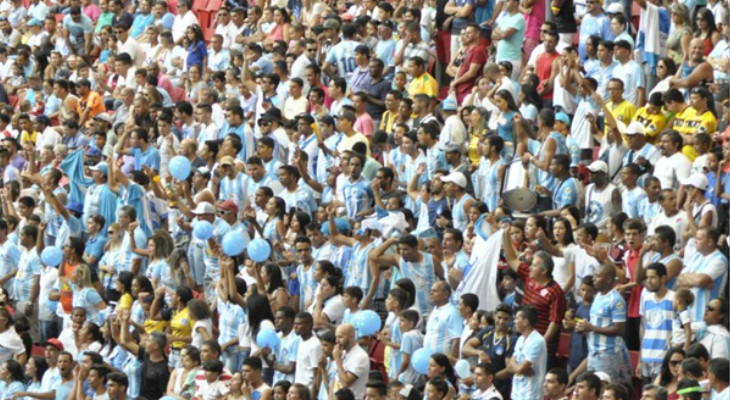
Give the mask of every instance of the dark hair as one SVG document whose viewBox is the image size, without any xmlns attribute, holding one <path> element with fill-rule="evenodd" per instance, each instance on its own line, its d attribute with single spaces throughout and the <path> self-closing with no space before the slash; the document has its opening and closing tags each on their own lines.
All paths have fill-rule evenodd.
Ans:
<svg viewBox="0 0 730 400">
<path fill-rule="evenodd" d="M 553 230 L 555 226 L 555 223 L 559 222 L 563 224 L 565 228 L 565 236 L 563 240 L 562 245 L 567 245 L 575 243 L 572 226 L 570 222 L 567 218 L 563 217 L 558 217 L 553 225 Z"/>
<path fill-rule="evenodd" d="M 420 317 L 417 311 L 411 309 L 407 309 L 400 312 L 399 317 L 405 318 L 407 320 L 413 323 L 414 327 L 417 326 L 420 320 Z"/>
<path fill-rule="evenodd" d="M 697 358 L 686 358 L 680 365 L 681 369 L 685 375 L 689 374 L 693 377 L 702 377 L 704 374 L 702 366 Z"/>
<path fill-rule="evenodd" d="M 553 368 L 549 370 L 546 373 L 555 375 L 559 384 L 566 385 L 566 387 L 569 381 L 569 377 L 567 371 L 563 368 Z"/>
<path fill-rule="evenodd" d="M 513 96 L 508 90 L 504 89 L 501 90 L 497 91 L 498 92 L 494 95 L 501 97 L 507 104 L 507 108 L 511 111 L 518 111 L 518 107 L 515 101 Z"/>
<path fill-rule="evenodd" d="M 358 303 L 362 300 L 363 296 L 363 291 L 360 287 L 356 286 L 349 286 L 345 288 L 344 287 L 343 294 L 347 294 L 348 296 L 353 297 L 357 300 Z"/>
<path fill-rule="evenodd" d="M 679 381 L 677 385 L 677 392 L 679 392 L 683 389 L 692 388 L 699 388 L 700 386 L 698 380 L 685 378 Z M 681 396 L 690 400 L 701 400 L 703 395 L 701 391 L 690 391 L 692 392 L 683 393 Z"/>
<path fill-rule="evenodd" d="M 278 265 L 271 263 L 265 263 L 262 268 L 265 269 L 269 277 L 269 286 L 267 290 L 268 294 L 273 294 L 277 290 L 282 287 L 284 287 L 284 282 L 281 270 Z"/>
<path fill-rule="evenodd" d="M 408 308 L 412 306 L 415 302 L 416 289 L 414 283 L 410 279 L 406 278 L 402 278 L 395 282 L 395 285 L 399 288 L 405 291 L 408 295 L 408 300 L 404 308 Z"/>
<path fill-rule="evenodd" d="M 714 374 L 717 380 L 721 382 L 726 383 L 730 382 L 729 378 L 730 374 L 730 361 L 726 358 L 716 358 L 709 361 L 708 372 Z"/>
<path fill-rule="evenodd" d="M 661 364 L 660 371 L 659 385 L 665 386 L 669 384 L 672 380 L 672 376 L 670 370 L 670 361 L 673 354 L 680 354 L 686 358 L 686 353 L 680 348 L 670 348 L 665 354 L 664 358 Z"/>
<path fill-rule="evenodd" d="M 25 376 L 23 370 L 23 368 L 19 362 L 14 359 L 10 359 L 6 361 L 6 367 L 11 376 L 12 381 L 17 381 L 21 382 L 25 384 Z"/>
<path fill-rule="evenodd" d="M 628 396 L 628 392 L 626 388 L 626 387 L 619 383 L 609 383 L 604 390 L 605 391 L 610 390 L 614 393 L 614 397 L 618 400 L 629 400 Z"/>
<path fill-rule="evenodd" d="M 443 395 L 440 397 L 444 397 L 448 392 L 448 386 L 447 381 L 442 378 L 438 377 L 433 377 L 427 382 L 437 390 Z"/>
<path fill-rule="evenodd" d="M 41 381 L 44 374 L 48 368 L 48 364 L 44 356 L 32 356 L 36 368 L 36 372 L 35 376 L 30 376 L 31 380 Z"/>
<path fill-rule="evenodd" d="M 107 375 L 107 382 L 114 382 L 119 385 L 124 387 L 127 388 L 129 384 L 127 376 L 124 373 L 120 372 L 113 372 Z"/>
<path fill-rule="evenodd" d="M 274 321 L 274 316 L 271 309 L 269 301 L 267 297 L 258 293 L 254 293 L 247 297 L 247 311 L 249 328 L 255 337 L 258 333 L 261 322 L 265 320 Z"/>
<path fill-rule="evenodd" d="M 687 348 L 686 356 L 691 358 L 702 359 L 706 361 L 710 361 L 710 356 L 708 350 L 703 344 L 699 343 L 693 343 Z"/>
<path fill-rule="evenodd" d="M 586 382 L 588 390 L 594 390 L 597 397 L 600 395 L 601 391 L 602 384 L 600 379 L 592 372 L 584 372 L 576 379 L 576 383 Z"/>
<path fill-rule="evenodd" d="M 646 270 L 652 270 L 656 272 L 656 273 L 659 277 L 663 277 L 667 276 L 667 269 L 665 265 L 663 263 L 659 262 L 654 262 L 646 267 Z"/>
<path fill-rule="evenodd" d="M 175 293 L 179 300 L 182 304 L 187 305 L 189 301 L 193 299 L 194 297 L 193 292 L 189 287 L 185 286 L 181 286 L 181 287 L 176 288 Z"/>
<path fill-rule="evenodd" d="M 533 306 L 529 305 L 523 305 L 517 309 L 517 312 L 521 312 L 524 318 L 530 322 L 530 325 L 534 328 L 537 323 L 538 317 L 537 312 Z"/>
</svg>

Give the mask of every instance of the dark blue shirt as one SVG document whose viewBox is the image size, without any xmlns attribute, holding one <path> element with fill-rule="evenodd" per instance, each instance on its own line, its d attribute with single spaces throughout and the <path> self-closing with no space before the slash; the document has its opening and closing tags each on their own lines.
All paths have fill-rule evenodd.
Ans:
<svg viewBox="0 0 730 400">
<path fill-rule="evenodd" d="M 204 42 L 201 41 L 197 43 L 189 45 L 188 50 L 188 54 L 186 62 L 187 67 L 188 71 L 190 67 L 194 65 L 197 65 L 202 68 L 204 67 L 203 62 L 204 58 L 207 58 L 207 50 Z"/>
</svg>

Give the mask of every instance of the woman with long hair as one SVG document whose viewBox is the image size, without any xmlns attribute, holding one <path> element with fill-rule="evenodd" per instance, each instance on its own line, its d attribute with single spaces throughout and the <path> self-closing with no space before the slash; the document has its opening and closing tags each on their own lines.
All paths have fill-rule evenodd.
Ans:
<svg viewBox="0 0 730 400">
<path fill-rule="evenodd" d="M 282 7 L 273 7 L 273 17 L 275 25 L 267 34 L 263 42 L 265 46 L 271 46 L 277 41 L 283 41 L 288 44 L 290 40 L 290 27 L 291 18 L 286 8 Z"/>
<path fill-rule="evenodd" d="M 714 16 L 711 10 L 703 7 L 698 11 L 696 19 L 698 28 L 695 32 L 695 37 L 703 40 L 704 46 L 704 56 L 708 56 L 714 47 L 722 38 L 722 33 L 718 30 Z"/>
<path fill-rule="evenodd" d="M 152 295 L 154 294 L 154 289 L 150 280 L 147 277 L 138 275 L 133 278 L 131 286 L 131 294 L 134 300 L 132 304 L 131 312 L 129 322 L 136 329 L 140 332 L 145 332 L 144 325 L 147 318 L 143 309 L 142 300 L 141 302 L 143 296 Z"/>
<path fill-rule="evenodd" d="M 670 348 L 665 355 L 660 368 L 660 374 L 654 379 L 654 384 L 664 387 L 669 395 L 667 399 L 677 399 L 678 397 L 676 393 L 679 380 L 679 373 L 680 365 L 686 357 L 686 353 L 680 348 Z"/>
<path fill-rule="evenodd" d="M 553 257 L 554 266 L 553 271 L 553 278 L 561 287 L 566 294 L 572 291 L 575 281 L 575 260 L 576 252 L 579 247 L 575 244 L 572 225 L 569 220 L 563 217 L 559 217 L 554 222 L 552 228 L 553 228 L 554 244 L 549 241 L 544 232 L 538 232 L 537 236 L 540 242 L 543 246 Z"/>
<path fill-rule="evenodd" d="M 242 386 L 244 383 L 243 376 L 243 372 L 235 372 L 232 376 L 230 382 L 229 391 L 224 400 L 245 400 L 245 398 L 242 390 Z"/>
<path fill-rule="evenodd" d="M 249 221 L 261 237 L 273 243 L 282 240 L 286 233 L 286 230 L 284 224 L 284 219 L 286 212 L 286 202 L 280 197 L 276 196 L 269 199 L 264 207 L 264 211 L 267 216 L 263 228 L 258 223 L 255 211 L 250 212 L 247 216 Z M 253 230 L 249 230 L 251 237 L 255 236 Z"/>
<path fill-rule="evenodd" d="M 150 319 L 156 321 L 169 320 L 170 332 L 168 336 L 170 348 L 168 364 L 170 368 L 181 367 L 180 351 L 184 347 L 192 342 L 193 323 L 188 306 L 193 298 L 193 290 L 186 286 L 181 286 L 176 289 L 171 302 L 170 307 L 173 311 L 171 316 L 163 316 L 162 311 L 162 306 L 164 302 L 165 293 L 165 289 L 161 287 L 154 291 L 155 297 L 150 310 Z"/>
<path fill-rule="evenodd" d="M 656 69 L 657 79 L 657 83 L 650 93 L 649 98 L 655 93 L 663 93 L 667 91 L 670 87 L 669 80 L 674 77 L 677 71 L 677 65 L 671 57 L 662 57 L 657 63 Z"/>
<path fill-rule="evenodd" d="M 202 72 L 203 67 L 208 66 L 207 61 L 208 55 L 205 43 L 205 39 L 201 27 L 198 25 L 190 25 L 186 30 L 185 38 L 188 44 L 187 47 L 187 53 L 186 64 L 188 71 L 194 66 L 198 66 Z"/>
<path fill-rule="evenodd" d="M 5 400 L 9 400 L 13 399 L 13 395 L 25 391 L 26 384 L 25 383 L 25 377 L 22 366 L 17 360 L 12 359 L 4 362 L 0 366 L 0 399 Z"/>
<path fill-rule="evenodd" d="M 257 288 L 259 293 L 266 296 L 269 300 L 271 308 L 274 313 L 281 307 L 288 305 L 289 295 L 282 276 L 281 268 L 276 263 L 267 263 L 260 266 L 255 266 L 254 268 Z"/>
<path fill-rule="evenodd" d="M 479 149 L 479 143 L 488 133 L 488 127 L 489 113 L 485 108 L 476 106 L 471 109 L 467 124 L 469 136 L 469 141 L 467 151 L 470 168 L 472 172 L 478 168 L 481 157 Z"/>
<path fill-rule="evenodd" d="M 104 289 L 105 298 L 109 300 L 115 300 L 119 298 L 120 294 L 115 290 L 116 280 L 121 263 L 120 259 L 122 242 L 124 233 L 119 223 L 112 223 L 107 228 L 106 236 L 108 240 L 104 248 L 104 253 L 101 258 L 98 265 L 98 269 L 101 276 L 102 285 Z"/>
<path fill-rule="evenodd" d="M 121 370 L 123 363 L 127 356 L 125 351 L 120 347 L 114 339 L 112 329 L 112 318 L 106 320 L 100 328 L 104 344 L 99 351 L 99 354 L 103 357 L 104 362 L 116 368 Z"/>
<path fill-rule="evenodd" d="M 187 303 L 190 316 L 194 323 L 192 333 L 192 339 L 191 344 L 197 348 L 201 348 L 203 342 L 212 338 L 213 336 L 213 324 L 210 311 L 207 305 L 203 300 L 193 299 Z"/>
<path fill-rule="evenodd" d="M 115 289 L 119 295 L 119 300 L 117 306 L 117 310 L 124 309 L 131 309 L 134 302 L 134 298 L 132 294 L 132 283 L 134 278 L 134 274 L 130 271 L 121 271 L 115 281 Z"/>
<path fill-rule="evenodd" d="M 455 388 L 456 378 L 454 370 L 447 356 L 441 353 L 436 353 L 430 357 L 428 365 L 428 371 L 429 383 L 434 379 L 440 378 L 444 380 L 449 388 L 447 390 L 448 394 L 448 398 L 452 398 L 456 392 Z"/>
<path fill-rule="evenodd" d="M 668 56 L 673 59 L 676 65 L 681 65 L 684 60 L 688 59 L 689 55 L 689 47 L 692 36 L 692 26 L 690 18 L 690 12 L 687 6 L 681 3 L 677 2 L 670 7 L 672 24 L 667 41 Z"/>
<path fill-rule="evenodd" d="M 73 282 L 74 280 L 72 303 L 73 307 L 79 307 L 84 309 L 87 316 L 87 320 L 95 322 L 98 321 L 99 312 L 106 309 L 107 305 L 98 292 L 96 287 L 91 283 L 92 275 L 91 270 L 86 264 L 81 264 L 73 271 Z"/>
<path fill-rule="evenodd" d="M 201 89 L 207 88 L 207 82 L 203 79 L 202 72 L 202 68 L 196 64 L 189 67 L 186 78 L 184 84 L 186 96 L 186 99 L 193 104 L 198 104 L 199 94 Z"/>
<path fill-rule="evenodd" d="M 266 329 L 275 331 L 274 316 L 267 297 L 258 293 L 252 293 L 246 298 L 247 314 L 247 324 L 241 326 L 239 330 L 239 342 L 241 347 L 250 349 L 251 357 L 260 357 L 263 365 L 262 376 L 263 380 L 268 384 L 272 384 L 273 376 L 273 365 L 268 363 L 267 359 L 262 354 L 263 348 L 259 347 L 256 338 L 260 331 Z"/>
<path fill-rule="evenodd" d="M 296 238 L 306 235 L 305 227 L 311 222 L 311 217 L 308 213 L 301 211 L 291 211 L 285 219 L 285 223 L 288 227 L 285 237 L 286 244 L 293 249 Z"/>
<path fill-rule="evenodd" d="M 517 106 L 511 93 L 506 90 L 500 90 L 490 97 L 490 101 L 494 103 L 499 110 L 497 122 L 497 133 L 504 141 L 504 148 L 502 152 L 502 157 L 511 157 L 514 151 L 516 139 L 514 132 L 515 123 L 514 118 L 515 114 L 519 112 Z"/>
<path fill-rule="evenodd" d="M 31 356 L 25 365 L 25 377 L 29 378 L 28 385 L 25 390 L 26 393 L 39 393 L 44 392 L 42 385 L 42 379 L 44 374 L 48 368 L 48 364 L 44 356 Z M 33 396 L 24 396 L 28 398 Z"/>
<path fill-rule="evenodd" d="M 542 108 L 542 100 L 537 91 L 536 86 L 529 84 L 522 84 L 520 92 L 518 96 L 519 107 L 519 111 L 523 118 L 529 126 L 534 126 L 536 123 L 538 111 Z"/>
<path fill-rule="evenodd" d="M 342 287 L 340 283 L 340 279 L 336 276 L 328 275 L 320 281 L 320 291 L 316 297 L 312 314 L 314 321 L 314 329 L 318 331 L 333 329 L 341 322 L 344 315 L 344 305 L 342 297 Z"/>
<path fill-rule="evenodd" d="M 102 348 L 104 340 L 103 335 L 99 326 L 93 322 L 87 321 L 82 326 L 79 332 L 76 345 L 78 350 L 78 354 L 83 355 L 85 351 L 98 353 Z"/>
</svg>

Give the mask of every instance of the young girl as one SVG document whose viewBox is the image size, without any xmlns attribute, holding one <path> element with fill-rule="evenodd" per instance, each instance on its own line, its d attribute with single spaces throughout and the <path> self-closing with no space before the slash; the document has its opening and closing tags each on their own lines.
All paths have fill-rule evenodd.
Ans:
<svg viewBox="0 0 730 400">
<path fill-rule="evenodd" d="M 431 356 L 428 366 L 428 373 L 429 381 L 427 385 L 427 400 L 434 400 L 449 399 L 453 398 L 456 392 L 454 385 L 456 381 L 453 368 L 447 356 L 440 353 L 438 353 Z M 438 381 L 441 380 L 446 383 L 447 389 L 445 393 L 440 384 L 430 389 L 429 388 L 434 380 Z M 437 391 L 441 395 L 438 397 L 432 397 L 428 395 L 432 393 L 435 394 L 431 389 L 438 389 Z"/>
<path fill-rule="evenodd" d="M 693 304 L 694 300 L 694 295 L 688 288 L 680 288 L 675 293 L 673 301 L 673 307 L 675 314 L 672 326 L 672 333 L 670 338 L 672 347 L 681 347 L 686 350 L 692 342 L 693 336 L 691 330 L 691 318 L 690 320 L 689 306 Z"/>
</svg>

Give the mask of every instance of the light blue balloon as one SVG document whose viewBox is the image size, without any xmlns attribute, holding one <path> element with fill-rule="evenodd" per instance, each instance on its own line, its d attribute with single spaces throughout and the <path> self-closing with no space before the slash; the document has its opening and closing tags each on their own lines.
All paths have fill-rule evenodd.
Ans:
<svg viewBox="0 0 730 400">
<path fill-rule="evenodd" d="M 56 267 L 62 263 L 63 259 L 63 252 L 59 247 L 55 246 L 51 246 L 44 249 L 41 254 L 41 261 L 47 266 Z"/>
<path fill-rule="evenodd" d="M 203 220 L 199 220 L 194 223 L 193 228 L 193 233 L 195 237 L 201 240 L 206 240 L 210 239 L 213 235 L 213 227 L 211 223 Z"/>
<path fill-rule="evenodd" d="M 353 324 L 359 334 L 359 337 L 370 336 L 375 334 L 380 331 L 382 322 L 379 315 L 375 311 L 369 310 L 365 310 L 357 313 L 353 321 Z"/>
<path fill-rule="evenodd" d="M 471 371 L 470 366 L 467 360 L 461 359 L 459 360 L 458 360 L 454 367 L 457 376 L 461 379 L 465 379 L 471 376 Z"/>
<path fill-rule="evenodd" d="M 258 332 L 256 337 L 256 341 L 258 345 L 262 348 L 267 347 L 273 350 L 274 349 L 278 348 L 281 341 L 280 337 L 276 333 L 274 330 L 268 329 L 263 329 Z"/>
<path fill-rule="evenodd" d="M 434 353 L 434 351 L 428 348 L 422 348 L 415 351 L 411 359 L 411 365 L 415 371 L 423 375 L 427 374 L 429 361 L 431 357 Z"/>
<path fill-rule="evenodd" d="M 251 241 L 247 249 L 247 254 L 254 262 L 261 263 L 267 260 L 271 253 L 271 249 L 267 241 L 259 238 Z"/>
<path fill-rule="evenodd" d="M 246 238 L 241 232 L 237 231 L 230 231 L 223 236 L 222 243 L 222 247 L 225 254 L 231 257 L 237 256 L 242 254 L 246 247 Z"/>
<path fill-rule="evenodd" d="M 181 156 L 175 156 L 169 161 L 168 169 L 173 177 L 178 180 L 186 180 L 190 174 L 191 170 L 191 164 L 188 158 Z"/>
</svg>

